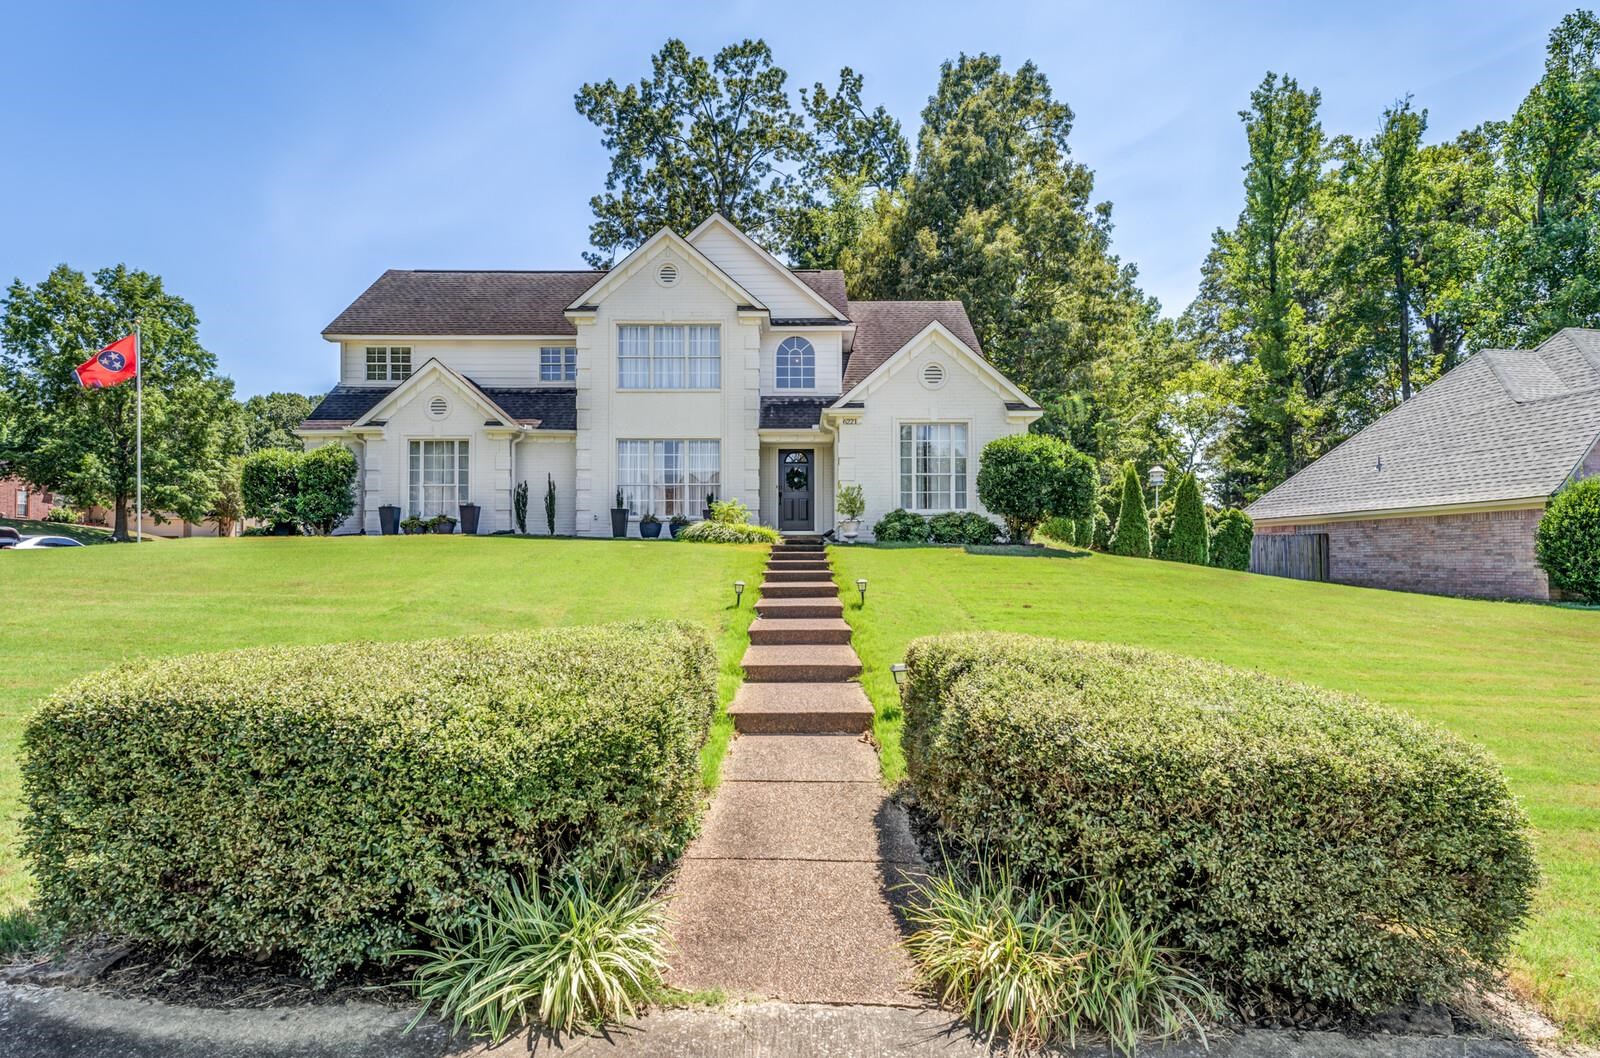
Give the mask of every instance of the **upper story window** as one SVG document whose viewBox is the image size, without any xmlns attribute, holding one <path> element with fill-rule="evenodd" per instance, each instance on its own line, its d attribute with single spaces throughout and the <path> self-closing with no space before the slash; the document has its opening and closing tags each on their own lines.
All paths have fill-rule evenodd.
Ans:
<svg viewBox="0 0 1600 1058">
<path fill-rule="evenodd" d="M 813 345 L 804 338 L 796 336 L 787 338 L 778 346 L 776 354 L 776 387 L 782 389 L 813 389 L 816 384 L 816 354 Z"/>
<path fill-rule="evenodd" d="M 720 327 L 716 325 L 624 325 L 619 328 L 618 367 L 618 387 L 624 389 L 720 389 Z"/>
<path fill-rule="evenodd" d="M 365 350 L 366 358 L 366 381 L 402 381 L 409 377 L 412 372 L 412 347 L 394 346 L 367 346 Z"/>
<path fill-rule="evenodd" d="M 576 381 L 576 347 L 541 347 L 540 352 L 540 382 Z"/>
</svg>

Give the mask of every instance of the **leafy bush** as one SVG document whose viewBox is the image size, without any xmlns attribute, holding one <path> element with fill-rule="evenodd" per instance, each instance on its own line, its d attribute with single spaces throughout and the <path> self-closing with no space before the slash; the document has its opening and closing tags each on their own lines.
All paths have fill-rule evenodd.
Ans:
<svg viewBox="0 0 1600 1058">
<path fill-rule="evenodd" d="M 1138 920 L 1156 927 L 1234 995 L 1270 1010 L 1312 1005 L 1369 1011 L 1422 997 L 1443 999 L 1479 968 L 1501 960 L 1528 909 L 1536 871 L 1525 822 L 1497 767 L 1483 751 L 1424 723 L 1353 697 L 1191 659 L 1122 647 L 998 634 L 969 634 L 920 639 L 910 646 L 904 708 L 907 769 L 920 805 L 933 815 L 953 844 L 1009 860 L 1030 882 L 1068 885 L 1084 877 L 1117 885 Z"/>
<path fill-rule="evenodd" d="M 1178 483 L 1173 504 L 1172 529 L 1162 557 L 1172 561 L 1206 565 L 1209 558 L 1209 534 L 1204 503 L 1194 474 L 1183 474 Z"/>
<path fill-rule="evenodd" d="M 1209 554 L 1209 564 L 1214 567 L 1243 571 L 1248 570 L 1253 532 L 1253 521 L 1243 510 L 1228 508 L 1215 513 L 1212 521 Z"/>
<path fill-rule="evenodd" d="M 1551 586 L 1589 603 L 1600 603 L 1600 477 L 1591 477 L 1567 486 L 1553 497 L 1540 521 L 1535 538 L 1535 552 L 1538 563 L 1545 571 Z"/>
<path fill-rule="evenodd" d="M 1118 1052 L 1133 1054 L 1141 1037 L 1171 1038 L 1190 1028 L 1204 1038 L 1203 1020 L 1220 1013 L 1220 1003 L 1204 984 L 1174 963 L 1173 953 L 1160 946 L 1158 932 L 1133 921 L 1114 888 L 1098 890 L 1072 902 L 1054 890 L 1016 886 L 1009 871 L 980 864 L 969 880 L 947 874 L 916 887 L 907 916 L 916 930 L 906 945 L 947 1008 L 958 1010 L 981 1034 L 991 1039 L 1001 1035 L 1025 1049 L 1058 1041 L 1075 1048 L 1079 1031 L 1104 1033 Z"/>
<path fill-rule="evenodd" d="M 720 501 L 710 500 L 711 521 L 719 523 L 737 525 L 749 525 L 750 512 L 749 508 L 738 500 L 730 500 Z"/>
<path fill-rule="evenodd" d="M 692 833 L 701 793 L 699 755 L 717 698 L 717 661 L 709 636 L 695 625 L 653 623 L 534 631 L 474 638 L 247 650 L 140 662 L 81 680 L 56 693 L 31 719 L 24 735 L 25 845 L 39 888 L 38 907 L 53 924 L 235 954 L 288 957 L 319 981 L 415 942 L 412 924 L 447 933 L 465 925 L 483 901 L 513 878 L 614 863 L 648 866 L 674 855 Z"/>
<path fill-rule="evenodd" d="M 996 543 L 1001 535 L 1000 527 L 976 512 L 944 512 L 927 520 L 929 539 L 935 543 L 987 545 Z"/>
<path fill-rule="evenodd" d="M 355 457 L 350 450 L 339 444 L 326 444 L 300 455 L 296 471 L 297 491 L 296 502 L 297 520 L 308 530 L 327 536 L 355 510 L 355 483 L 358 469 Z"/>
<path fill-rule="evenodd" d="M 455 1032 L 466 1027 L 498 1044 L 523 1023 L 536 1023 L 560 1032 L 590 1029 L 633 1015 L 657 986 L 665 967 L 666 935 L 663 904 L 638 881 L 601 881 L 596 887 L 586 883 L 581 872 L 569 872 L 542 889 L 536 882 L 526 888 L 513 881 L 497 892 L 468 924 L 449 932 L 425 930 L 431 946 L 397 954 L 422 960 L 411 985 L 423 1003 L 417 1021 L 434 1007 L 452 1020 Z"/>
<path fill-rule="evenodd" d="M 983 447 L 976 483 L 978 495 L 984 507 L 1003 518 L 1011 542 L 1028 543 L 1036 526 L 1051 516 L 1080 517 L 1088 514 L 1092 507 L 1097 474 L 1094 462 L 1057 437 L 1029 433 L 999 437 Z"/>
<path fill-rule="evenodd" d="M 716 520 L 697 522 L 679 533 L 678 539 L 694 542 L 719 543 L 779 543 L 782 535 L 770 527 L 745 523 L 729 523 Z"/>
<path fill-rule="evenodd" d="M 1097 511 L 1093 515 L 1075 520 L 1074 525 L 1074 541 L 1076 546 L 1087 549 L 1094 545 Z"/>
<path fill-rule="evenodd" d="M 276 532 L 291 532 L 299 517 L 297 502 L 300 453 L 291 450 L 274 448 L 261 450 L 246 456 L 240 470 L 240 487 L 245 517 L 260 519 L 273 527 Z"/>
<path fill-rule="evenodd" d="M 45 521 L 58 524 L 74 524 L 80 521 L 81 517 L 78 511 L 66 507 L 51 507 L 45 515 Z"/>
<path fill-rule="evenodd" d="M 1060 517 L 1052 517 L 1040 525 L 1036 531 L 1036 536 L 1041 535 L 1057 542 L 1072 546 L 1077 546 L 1078 523 L 1072 519 Z"/>
<path fill-rule="evenodd" d="M 1091 545 L 1094 550 L 1108 552 L 1111 548 L 1114 530 L 1114 523 L 1110 516 L 1102 509 L 1097 509 L 1094 513 L 1094 522 L 1092 530 Z"/>
<path fill-rule="evenodd" d="M 1147 558 L 1151 556 L 1151 533 L 1142 487 L 1135 465 L 1130 461 L 1125 467 L 1123 475 L 1122 496 L 1114 535 L 1111 544 L 1111 551 L 1119 555 Z"/>
<path fill-rule="evenodd" d="M 873 535 L 876 542 L 896 542 L 925 543 L 930 540 L 931 534 L 927 519 L 921 515 L 901 509 L 896 509 L 886 514 L 874 525 Z"/>
</svg>

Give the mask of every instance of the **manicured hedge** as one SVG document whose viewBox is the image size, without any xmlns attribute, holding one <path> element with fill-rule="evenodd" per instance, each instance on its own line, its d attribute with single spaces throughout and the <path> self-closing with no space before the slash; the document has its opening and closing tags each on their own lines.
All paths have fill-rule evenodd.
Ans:
<svg viewBox="0 0 1600 1058">
<path fill-rule="evenodd" d="M 39 887 L 39 908 L 56 924 L 232 954 L 289 957 L 319 981 L 412 942 L 411 922 L 447 930 L 461 924 L 471 906 L 503 884 L 554 863 L 650 865 L 674 855 L 691 835 L 701 791 L 698 757 L 716 701 L 717 662 L 708 633 L 694 625 L 659 623 L 545 630 L 474 638 L 247 650 L 142 662 L 80 680 L 58 693 L 30 720 L 24 737 L 25 843 Z"/>
<path fill-rule="evenodd" d="M 964 634 L 918 640 L 911 645 L 905 707 L 907 770 L 919 803 L 935 817 L 953 846 L 1002 857 L 1036 880 L 1102 879 L 1120 885 L 1132 908 L 1238 999 L 1279 1010 L 1312 1004 L 1367 1011 L 1416 998 L 1443 998 L 1479 966 L 1497 963 L 1526 913 L 1537 874 L 1523 817 L 1496 765 L 1481 750 L 1421 722 L 1353 697 L 1190 659 L 1122 647 L 997 634 Z"/>
<path fill-rule="evenodd" d="M 901 509 L 896 509 L 884 515 L 873 527 L 873 537 L 876 542 L 900 542 L 925 543 L 930 541 L 930 530 L 927 519 L 921 515 Z"/>
<path fill-rule="evenodd" d="M 952 544 L 991 545 L 998 541 L 1002 532 L 999 526 L 979 513 L 969 512 L 947 512 L 936 515 L 928 519 L 929 538 L 933 543 Z"/>
<path fill-rule="evenodd" d="M 1585 602 L 1600 603 L 1600 477 L 1591 477 L 1568 486 L 1556 494 L 1549 504 L 1536 530 L 1535 551 L 1538 563 L 1545 571 L 1552 586 Z"/>
</svg>

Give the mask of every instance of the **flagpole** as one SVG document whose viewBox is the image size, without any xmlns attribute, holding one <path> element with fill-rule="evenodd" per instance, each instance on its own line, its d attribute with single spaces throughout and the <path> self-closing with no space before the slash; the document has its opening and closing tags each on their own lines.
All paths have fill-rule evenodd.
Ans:
<svg viewBox="0 0 1600 1058">
<path fill-rule="evenodd" d="M 136 543 L 142 543 L 142 375 L 143 360 L 140 321 L 136 318 L 134 327 L 136 374 L 136 503 L 135 507 Z"/>
</svg>

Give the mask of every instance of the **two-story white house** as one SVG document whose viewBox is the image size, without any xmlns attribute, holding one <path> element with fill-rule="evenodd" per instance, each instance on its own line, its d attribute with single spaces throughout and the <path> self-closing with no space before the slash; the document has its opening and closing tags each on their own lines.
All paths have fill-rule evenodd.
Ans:
<svg viewBox="0 0 1600 1058">
<path fill-rule="evenodd" d="M 618 491 L 630 513 L 633 535 L 641 515 L 699 517 L 709 496 L 743 501 L 758 521 L 788 533 L 823 533 L 835 527 L 834 498 L 840 484 L 861 484 L 867 501 L 862 535 L 888 510 L 984 512 L 975 489 L 979 451 L 995 437 L 1025 431 L 1042 409 L 986 361 L 961 303 L 850 301 L 841 272 L 791 270 L 718 215 L 684 236 L 665 228 L 609 271 L 387 271 L 322 332 L 340 351 L 339 384 L 323 398 L 299 431 L 308 447 L 337 442 L 352 448 L 361 467 L 356 512 L 341 531 L 378 533 L 381 506 L 398 507 L 402 516 L 456 515 L 464 503 L 480 507 L 479 533 L 513 530 L 513 495 L 520 482 L 529 486 L 529 531 L 544 532 L 544 495 L 554 482 L 557 533 L 607 537 Z"/>
</svg>

